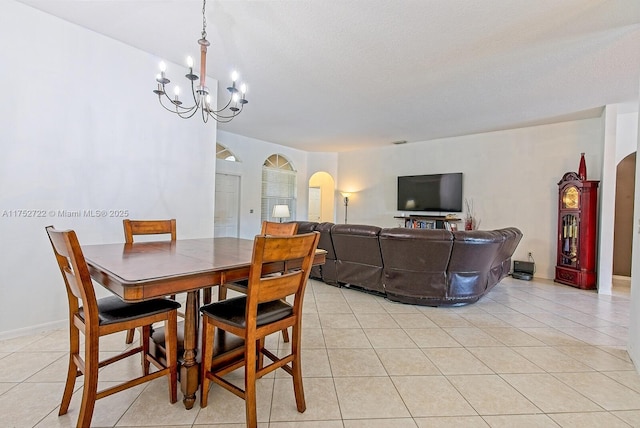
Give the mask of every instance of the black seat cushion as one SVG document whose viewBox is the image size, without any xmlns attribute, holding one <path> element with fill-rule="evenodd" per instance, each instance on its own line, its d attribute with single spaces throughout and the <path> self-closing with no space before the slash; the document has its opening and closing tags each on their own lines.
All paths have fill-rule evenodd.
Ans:
<svg viewBox="0 0 640 428">
<path fill-rule="evenodd" d="M 246 328 L 246 295 L 209 304 L 199 308 L 202 313 L 213 318 L 230 324 L 240 328 Z M 293 310 L 292 306 L 281 300 L 262 303 L 258 305 L 257 326 L 268 324 L 285 318 L 293 314 Z"/>
<path fill-rule="evenodd" d="M 244 345 L 244 339 L 222 330 L 218 330 L 214 336 L 213 343 L 214 348 L 213 353 L 214 357 L 238 349 Z M 160 325 L 152 329 L 150 341 L 150 353 L 156 357 L 161 363 L 166 365 L 166 355 L 165 332 L 164 326 Z M 178 361 L 180 365 L 183 361 L 184 347 L 184 321 L 179 321 L 177 331 L 177 345 Z M 197 362 L 201 362 L 202 350 L 200 340 L 202 336 L 198 335 L 198 351 L 196 357 Z M 202 331 L 202 326 L 200 323 L 199 331 Z"/>
<path fill-rule="evenodd" d="M 181 306 L 178 302 L 168 299 L 155 299 L 134 303 L 126 303 L 116 296 L 111 296 L 97 300 L 99 315 L 99 321 L 100 325 L 106 325 L 115 323 L 128 321 L 172 310 L 177 309 Z M 84 309 L 80 307 L 78 315 L 84 320 Z"/>
</svg>

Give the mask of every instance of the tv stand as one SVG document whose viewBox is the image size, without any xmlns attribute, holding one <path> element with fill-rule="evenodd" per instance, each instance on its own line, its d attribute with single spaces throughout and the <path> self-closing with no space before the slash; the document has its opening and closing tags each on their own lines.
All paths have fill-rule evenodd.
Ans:
<svg viewBox="0 0 640 428">
<path fill-rule="evenodd" d="M 410 215 L 408 216 L 396 216 L 393 218 L 402 220 L 402 227 L 410 228 L 431 229 L 435 229 L 458 230 L 457 224 L 462 219 L 443 216 L 427 215 Z"/>
</svg>

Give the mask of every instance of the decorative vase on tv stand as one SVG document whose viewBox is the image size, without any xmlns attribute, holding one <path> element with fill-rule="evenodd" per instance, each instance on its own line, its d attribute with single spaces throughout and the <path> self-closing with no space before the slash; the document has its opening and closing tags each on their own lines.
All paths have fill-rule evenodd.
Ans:
<svg viewBox="0 0 640 428">
<path fill-rule="evenodd" d="M 578 175 L 581 181 L 582 179 L 583 181 L 587 179 L 587 175 L 586 162 L 584 157 L 585 153 L 581 153 L 581 156 L 578 171 Z"/>
<path fill-rule="evenodd" d="M 473 200 L 471 200 L 465 199 L 466 213 L 464 224 L 464 229 L 467 230 L 474 230 L 476 225 L 475 220 L 473 208 Z"/>
</svg>

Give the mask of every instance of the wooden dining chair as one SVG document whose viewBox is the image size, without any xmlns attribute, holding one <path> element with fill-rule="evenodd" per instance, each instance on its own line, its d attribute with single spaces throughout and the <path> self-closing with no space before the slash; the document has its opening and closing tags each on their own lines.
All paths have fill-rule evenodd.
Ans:
<svg viewBox="0 0 640 428">
<path fill-rule="evenodd" d="M 134 235 L 170 235 L 172 241 L 176 240 L 176 219 L 164 220 L 136 220 L 124 219 L 123 224 L 126 243 L 134 243 Z"/>
<path fill-rule="evenodd" d="M 69 359 L 66 383 L 59 412 L 59 416 L 67 413 L 74 390 L 77 377 L 84 376 L 82 398 L 76 427 L 90 427 L 95 401 L 113 394 L 163 376 L 168 376 L 170 401 L 174 404 L 177 400 L 177 351 L 175 346 L 177 331 L 177 310 L 181 305 L 177 302 L 167 299 L 156 299 L 133 303 L 125 303 L 115 295 L 97 300 L 88 268 L 74 230 L 59 231 L 48 225 L 46 229 L 65 284 L 68 298 L 70 341 Z M 142 375 L 136 378 L 102 390 L 98 391 L 98 369 L 139 353 L 142 359 Z M 142 329 L 140 345 L 104 360 L 99 361 L 100 345 L 100 337 L 138 327 Z M 149 339 L 151 325 L 162 321 L 168 338 L 166 364 L 162 364 L 149 353 Z M 85 334 L 84 352 L 79 351 L 81 347 L 79 333 Z M 151 363 L 159 370 L 153 372 L 149 371 Z"/>
<path fill-rule="evenodd" d="M 289 236 L 295 235 L 298 230 L 298 223 L 294 222 L 290 222 L 286 223 L 275 222 L 263 221 L 261 229 L 261 235 Z"/>
<path fill-rule="evenodd" d="M 311 233 L 292 236 L 259 235 L 255 237 L 249 276 L 248 294 L 213 303 L 200 308 L 203 315 L 203 324 L 201 341 L 203 349 L 201 383 L 201 408 L 207 407 L 210 384 L 214 382 L 245 400 L 247 428 L 257 427 L 256 398 L 256 380 L 279 367 L 292 376 L 297 409 L 302 414 L 306 409 L 303 387 L 300 350 L 302 309 L 305 290 L 320 235 L 317 231 Z M 231 334 L 244 339 L 244 354 L 237 360 L 220 362 L 220 357 L 214 355 L 214 333 L 218 335 Z M 292 326 L 291 350 L 288 355 L 279 357 L 265 348 L 265 336 Z M 262 272 L 266 264 L 281 263 L 285 266 L 296 260 L 302 260 L 300 268 L 286 270 L 280 275 L 266 275 Z M 223 376 L 244 366 L 245 381 L 243 389 L 226 380 Z M 271 362 L 267 365 L 259 363 L 264 356 Z M 285 301 L 288 296 L 293 296 L 292 304 Z"/>
<path fill-rule="evenodd" d="M 296 234 L 298 229 L 298 223 L 291 222 L 289 223 L 284 223 L 264 221 L 263 220 L 260 235 L 291 236 Z M 218 302 L 227 298 L 227 290 L 230 289 L 239 292 L 243 294 L 247 294 L 248 280 L 241 280 L 243 281 L 227 282 L 220 285 L 218 291 Z M 283 340 L 285 343 L 289 342 L 288 329 L 283 329 L 282 334 Z"/>
<path fill-rule="evenodd" d="M 176 219 L 162 220 L 136 220 L 124 219 L 123 224 L 125 239 L 125 243 L 130 244 L 134 242 L 134 236 L 139 235 L 170 235 L 172 241 L 176 240 Z M 132 343 L 135 335 L 135 329 L 131 329 L 127 334 L 125 342 L 128 344 Z M 175 300 L 176 295 L 171 295 L 170 298 Z"/>
</svg>

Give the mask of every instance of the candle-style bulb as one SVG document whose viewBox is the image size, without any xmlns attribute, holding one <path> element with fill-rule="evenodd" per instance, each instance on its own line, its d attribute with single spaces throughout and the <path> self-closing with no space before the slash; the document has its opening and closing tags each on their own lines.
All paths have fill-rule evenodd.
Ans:
<svg viewBox="0 0 640 428">
<path fill-rule="evenodd" d="M 174 93 L 177 98 L 180 92 L 180 89 L 177 85 L 174 89 Z"/>
<path fill-rule="evenodd" d="M 247 85 L 243 83 L 241 86 L 240 90 L 243 95 L 246 94 L 247 90 Z"/>
<path fill-rule="evenodd" d="M 238 75 L 237 71 L 233 71 L 231 75 L 232 82 L 236 82 L 239 76 Z"/>
<path fill-rule="evenodd" d="M 187 56 L 187 64 L 189 68 L 192 68 L 193 66 L 193 58 L 191 56 Z"/>
<path fill-rule="evenodd" d="M 237 93 L 237 92 L 233 94 L 232 97 L 233 102 L 238 102 L 239 98 L 238 94 Z"/>
<path fill-rule="evenodd" d="M 161 61 L 159 65 L 160 70 L 161 72 L 165 72 L 166 70 L 166 63 L 163 61 Z"/>
</svg>

